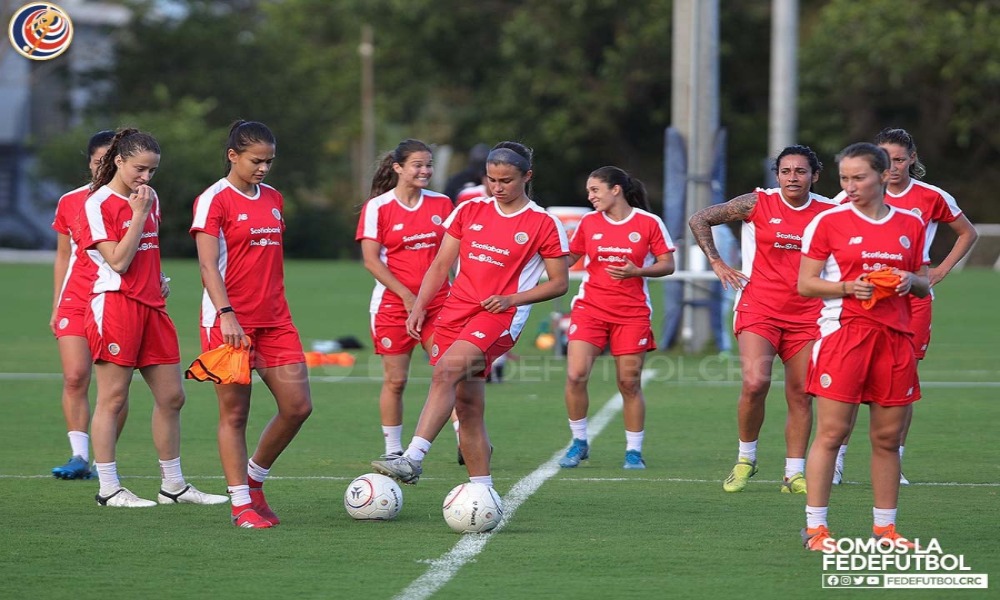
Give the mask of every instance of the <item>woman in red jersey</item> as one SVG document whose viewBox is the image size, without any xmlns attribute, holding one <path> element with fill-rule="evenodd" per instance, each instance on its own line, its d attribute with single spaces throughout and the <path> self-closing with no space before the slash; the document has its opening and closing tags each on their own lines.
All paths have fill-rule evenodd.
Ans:
<svg viewBox="0 0 1000 600">
<path fill-rule="evenodd" d="M 807 526 L 802 532 L 803 543 L 809 550 L 823 550 L 833 539 L 828 529 L 827 514 L 836 455 L 859 403 L 867 403 L 870 409 L 871 472 L 874 500 L 873 537 L 904 545 L 909 543 L 895 531 L 900 469 L 898 446 L 909 405 L 920 398 L 910 317 L 910 295 L 925 297 L 929 292 L 924 224 L 917 216 L 887 205 L 885 193 L 890 174 L 889 157 L 882 148 L 865 142 L 846 147 L 838 157 L 841 184 L 849 202 L 818 215 L 804 231 L 798 289 L 803 296 L 824 299 L 819 333 L 809 370 L 807 391 L 816 397 L 817 431 L 808 456 Z M 889 268 L 900 279 L 890 295 L 866 307 L 875 294 L 869 274 Z"/>
<path fill-rule="evenodd" d="M 928 276 L 932 291 L 928 296 L 921 298 L 910 295 L 911 318 L 916 356 L 919 361 L 925 357 L 931 335 L 933 287 L 942 281 L 961 259 L 966 256 L 976 242 L 978 235 L 975 228 L 958 206 L 954 198 L 946 191 L 921 181 L 926 173 L 925 167 L 918 159 L 916 145 L 912 137 L 906 130 L 897 128 L 886 128 L 876 136 L 875 143 L 885 150 L 890 158 L 890 174 L 886 194 L 886 202 L 894 207 L 912 212 L 924 222 L 926 230 L 926 244 L 929 249 L 935 237 L 939 224 L 944 223 L 952 229 L 956 236 L 953 246 L 938 266 L 929 269 Z M 833 481 L 835 485 L 841 483 L 849 435 L 839 449 Z M 911 404 L 901 435 L 899 454 L 902 461 L 906 439 L 913 413 Z M 908 485 L 908 481 L 901 471 L 899 484 Z"/>
<path fill-rule="evenodd" d="M 422 330 L 420 340 L 407 335 L 406 320 L 413 307 L 421 281 L 439 250 L 444 234 L 444 222 L 454 207 L 449 197 L 426 189 L 433 174 L 432 150 L 420 140 L 406 139 L 382 158 L 373 180 L 369 199 L 363 207 L 355 238 L 361 243 L 364 265 L 376 280 L 370 305 L 370 331 L 376 354 L 382 358 L 383 381 L 379 397 L 380 416 L 386 454 L 403 454 L 401 442 L 404 394 L 413 350 L 419 343 L 429 354 L 433 337 L 433 323 L 448 294 L 450 286 L 446 279 L 426 307 L 428 326 Z"/>
<path fill-rule="evenodd" d="M 53 309 L 49 325 L 57 340 L 63 373 L 62 407 L 71 448 L 71 456 L 66 464 L 52 469 L 53 476 L 62 479 L 91 478 L 92 474 L 89 466 L 90 448 L 89 434 L 90 408 L 88 395 L 93 363 L 84 328 L 86 311 L 96 273 L 96 267 L 86 256 L 79 244 L 83 234 L 80 214 L 90 190 L 89 183 L 65 194 L 59 199 L 52 226 L 57 233 L 57 247 L 54 265 L 54 288 Z M 93 135 L 88 142 L 88 164 L 92 180 L 114 137 L 114 131 L 104 130 Z M 119 436 L 124 426 L 128 411 L 125 405 L 119 415 L 117 425 Z M 169 289 L 164 281 L 164 297 Z"/>
<path fill-rule="evenodd" d="M 742 375 L 742 385 L 738 403 L 739 448 L 737 462 L 722 485 L 725 492 L 741 492 L 757 471 L 757 445 L 765 414 L 765 405 L 770 386 L 774 359 L 779 356 L 785 367 L 785 393 L 788 410 L 785 428 L 786 454 L 782 493 L 806 493 L 805 456 L 812 425 L 812 399 L 804 390 L 810 350 L 818 334 L 817 321 L 821 304 L 818 299 L 800 297 L 795 285 L 800 261 L 800 244 L 803 231 L 815 215 L 833 206 L 828 199 L 809 191 L 819 177 L 823 165 L 808 146 L 794 145 L 782 150 L 773 166 L 779 189 L 759 189 L 697 212 L 690 220 L 690 228 L 722 284 L 737 289 L 734 329 L 739 349 Z M 737 271 L 723 261 L 713 241 L 711 226 L 742 221 L 743 271 Z"/>
<path fill-rule="evenodd" d="M 283 198 L 277 190 L 263 183 L 275 159 L 276 139 L 268 127 L 260 122 L 238 120 L 231 126 L 225 154 L 225 176 L 203 192 L 195 201 L 193 222 L 190 230 L 196 242 L 204 290 L 200 322 L 203 352 L 225 344 L 235 347 L 252 346 L 252 364 L 275 399 L 278 411 L 262 432 L 253 455 L 248 459 L 246 430 L 250 409 L 252 384 L 217 384 L 215 388 L 220 408 L 218 439 L 220 456 L 231 500 L 231 521 L 240 528 L 268 528 L 281 522 L 264 497 L 263 484 L 275 461 L 293 439 L 312 410 L 308 373 L 299 335 L 293 323 L 285 294 L 283 267 L 283 235 L 286 227 L 283 215 Z"/>
<path fill-rule="evenodd" d="M 626 443 L 624 469 L 645 469 L 645 462 L 642 456 L 646 404 L 641 385 L 641 374 L 646 352 L 656 348 L 651 327 L 652 306 L 645 277 L 662 277 L 674 272 L 673 243 L 661 219 L 651 213 L 643 184 L 618 167 L 605 166 L 591 173 L 586 183 L 588 198 L 595 210 L 582 218 L 570 243 L 569 264 L 573 264 L 582 256 L 586 257 L 586 271 L 578 293 L 573 299 L 567 349 L 567 378 L 565 396 L 572 441 L 559 465 L 571 469 L 590 457 L 587 429 L 588 396 L 587 385 L 596 359 L 608 345 L 615 362 L 618 388 L 622 395 Z"/>
<path fill-rule="evenodd" d="M 421 463 L 454 407 L 459 418 L 461 446 L 471 482 L 493 486 L 490 471 L 491 448 L 484 421 L 486 373 L 495 359 L 512 348 L 521 333 L 532 304 L 560 296 L 568 289 L 567 239 L 559 220 L 530 200 L 528 185 L 533 175 L 530 150 L 517 142 L 502 142 L 494 147 L 487 159 L 487 178 L 494 197 L 473 199 L 456 208 L 445 222 L 446 232 L 441 249 L 424 278 L 406 325 L 412 337 L 419 338 L 425 325 L 426 309 L 457 260 L 460 267 L 447 300 L 435 322 L 435 337 L 430 359 L 434 367 L 431 386 L 412 441 L 402 456 L 386 456 L 371 465 L 378 471 L 406 483 L 416 483 L 422 471 Z M 536 285 L 543 271 L 547 274 L 549 281 Z"/>
<path fill-rule="evenodd" d="M 138 369 L 150 388 L 154 401 L 152 421 L 153 440 L 158 453 L 162 484 L 156 500 L 160 503 L 220 504 L 227 497 L 203 493 L 185 482 L 180 464 L 180 412 L 185 400 L 179 364 L 180 358 L 176 330 L 165 308 L 159 248 L 160 207 L 156 194 L 148 184 L 160 162 L 160 147 L 152 136 L 134 129 L 118 130 L 98 168 L 84 208 L 87 225 L 80 244 L 97 267 L 85 327 L 97 379 L 97 402 L 91 425 L 95 464 L 101 486 L 95 500 L 102 506 L 123 507 L 152 507 L 157 503 L 140 498 L 120 484 L 115 454 L 119 418 L 127 403 L 134 369 Z"/>
</svg>

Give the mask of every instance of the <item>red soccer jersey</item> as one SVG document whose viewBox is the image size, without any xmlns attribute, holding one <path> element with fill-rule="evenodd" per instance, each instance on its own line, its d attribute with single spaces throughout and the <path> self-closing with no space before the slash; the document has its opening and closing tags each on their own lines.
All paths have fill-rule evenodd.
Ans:
<svg viewBox="0 0 1000 600">
<path fill-rule="evenodd" d="M 202 231 L 219 239 L 219 267 L 229 300 L 242 327 L 262 328 L 284 326 L 292 322 L 285 294 L 283 268 L 283 198 L 277 190 L 265 184 L 258 185 L 256 196 L 248 196 L 236 189 L 227 179 L 222 178 L 195 199 L 193 221 L 190 231 L 192 235 Z M 217 310 L 205 289 L 202 300 L 201 323 L 203 327 L 215 326 L 217 319 Z"/>
<path fill-rule="evenodd" d="M 96 248 L 97 244 L 108 241 L 120 242 L 129 228 L 133 213 L 127 198 L 118 195 L 105 185 L 92 194 L 85 202 L 84 209 L 87 225 L 83 228 L 80 245 L 96 268 L 96 277 L 93 284 L 93 293 L 118 292 L 140 303 L 156 308 L 165 308 L 165 301 L 162 296 L 160 279 L 161 269 L 158 234 L 160 215 L 158 199 L 154 199 L 154 205 L 144 224 L 137 252 L 125 273 L 119 274 L 114 271 Z"/>
<path fill-rule="evenodd" d="M 485 185 L 481 184 L 480 185 L 472 186 L 462 189 L 457 196 L 455 203 L 457 205 L 470 200 L 483 197 L 488 197 L 489 195 Z"/>
<path fill-rule="evenodd" d="M 801 256 L 801 244 L 803 231 L 816 215 L 835 206 L 830 200 L 814 193 L 802 207 L 793 207 L 784 200 L 779 189 L 757 189 L 756 204 L 743 224 L 741 245 L 743 258 L 743 271 L 750 280 L 737 296 L 733 310 L 766 315 L 793 323 L 816 323 L 822 303 L 818 298 L 805 298 L 798 294 L 797 285 Z"/>
<path fill-rule="evenodd" d="M 420 199 L 413 208 L 407 207 L 396 199 L 395 193 L 391 190 L 365 202 L 357 229 L 356 240 L 370 239 L 381 244 L 380 259 L 394 276 L 414 294 L 418 292 L 424 275 L 438 252 L 445 229 L 443 223 L 454 208 L 451 199 L 441 194 L 424 190 Z M 371 314 L 404 308 L 400 297 L 376 280 L 370 305 Z M 446 281 L 430 305 L 442 302 L 450 286 Z"/>
<path fill-rule="evenodd" d="M 96 275 L 96 265 L 86 257 L 85 249 L 80 247 L 80 242 L 84 234 L 85 217 L 81 215 L 89 192 L 89 186 L 83 186 L 63 195 L 58 202 L 52 226 L 55 231 L 70 238 L 70 252 L 68 268 L 61 286 L 59 301 L 59 307 L 78 306 L 84 308 L 90 297 Z"/>
<path fill-rule="evenodd" d="M 479 302 L 493 295 L 508 295 L 534 288 L 545 269 L 544 259 L 565 256 L 569 253 L 566 234 L 559 220 L 532 201 L 516 213 L 508 215 L 502 213 L 493 197 L 472 200 L 458 206 L 445 222 L 446 232 L 460 241 L 459 268 L 450 294 L 440 317 L 442 321 L 455 322 L 483 310 Z M 530 304 L 510 309 L 511 320 L 510 333 L 517 340 L 530 311 Z"/>
<path fill-rule="evenodd" d="M 887 216 L 876 222 L 860 213 L 850 202 L 818 215 L 808 226 L 803 237 L 802 252 L 806 257 L 825 262 L 821 275 L 823 279 L 831 281 L 853 281 L 863 274 L 890 267 L 915 273 L 929 261 L 925 242 L 925 230 L 922 221 L 910 213 L 891 207 Z M 869 311 L 863 308 L 860 301 L 853 297 L 825 299 L 819 324 L 823 337 L 839 329 L 841 322 L 850 319 L 865 319 L 872 323 L 910 334 L 910 304 L 908 296 L 895 295 L 879 300 Z"/>
<path fill-rule="evenodd" d="M 577 295 L 572 300 L 573 310 L 583 310 L 592 317 L 610 323 L 627 324 L 651 321 L 652 307 L 646 278 L 612 279 L 605 268 L 630 262 L 641 268 L 653 264 L 656 256 L 675 251 L 672 240 L 659 216 L 634 207 L 629 216 L 619 222 L 612 221 L 605 213 L 593 212 L 583 215 L 570 244 L 570 253 L 585 256 L 585 273 Z"/>
</svg>

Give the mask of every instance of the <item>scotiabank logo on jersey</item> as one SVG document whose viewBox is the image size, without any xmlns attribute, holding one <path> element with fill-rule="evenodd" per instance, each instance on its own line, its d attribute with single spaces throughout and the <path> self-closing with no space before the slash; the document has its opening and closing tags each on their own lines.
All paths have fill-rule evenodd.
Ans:
<svg viewBox="0 0 1000 600">
<path fill-rule="evenodd" d="M 419 250 L 432 249 L 437 247 L 437 232 L 425 232 L 402 237 L 404 249 L 414 251 Z"/>
<path fill-rule="evenodd" d="M 8 37 L 13 48 L 22 56 L 31 60 L 42 61 L 52 59 L 64 53 L 69 47 L 73 37 L 73 24 L 67 13 L 57 5 L 46 2 L 33 2 L 24 5 L 13 14 L 8 26 Z"/>
<path fill-rule="evenodd" d="M 281 227 L 252 227 L 248 230 L 251 236 L 260 236 L 250 240 L 249 246 L 281 246 L 280 238 L 276 239 L 271 237 L 272 233 L 280 236 L 281 232 Z"/>
<path fill-rule="evenodd" d="M 476 261 L 500 267 L 505 267 L 505 262 L 498 259 L 503 258 L 509 258 L 511 254 L 510 249 L 498 247 L 491 244 L 472 241 L 470 245 L 471 249 L 467 257 L 470 260 Z"/>
</svg>

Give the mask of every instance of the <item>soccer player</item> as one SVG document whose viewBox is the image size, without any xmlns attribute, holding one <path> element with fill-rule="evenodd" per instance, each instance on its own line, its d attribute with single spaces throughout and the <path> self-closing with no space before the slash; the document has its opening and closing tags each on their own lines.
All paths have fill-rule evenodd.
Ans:
<svg viewBox="0 0 1000 600">
<path fill-rule="evenodd" d="M 389 455 L 371 463 L 375 470 L 408 484 L 416 483 L 422 472 L 421 463 L 454 407 L 459 418 L 461 447 L 471 482 L 493 485 L 490 469 L 491 447 L 484 422 L 485 377 L 494 359 L 513 348 L 524 326 L 531 304 L 560 296 L 568 289 L 568 241 L 559 220 L 531 201 L 529 183 L 533 176 L 531 151 L 518 142 L 502 142 L 493 147 L 487 159 L 488 180 L 493 196 L 472 200 L 457 207 L 445 222 L 446 231 L 441 249 L 424 278 L 406 325 L 411 336 L 419 338 L 426 323 L 426 308 L 446 278 L 456 259 L 460 266 L 448 298 L 436 320 L 431 359 L 434 369 L 429 393 L 410 444 L 402 456 Z M 537 284 L 544 269 L 549 280 Z"/>
<path fill-rule="evenodd" d="M 921 361 L 925 356 L 931 335 L 933 287 L 942 281 L 953 268 L 972 248 L 978 237 L 976 229 L 962 212 L 953 197 L 944 190 L 921 181 L 927 170 L 918 158 L 916 145 L 912 137 L 906 130 L 898 128 L 885 128 L 876 137 L 875 142 L 890 155 L 890 174 L 886 194 L 886 202 L 894 207 L 912 212 L 925 223 L 927 248 L 931 247 L 940 222 L 949 225 L 957 236 L 952 248 L 938 266 L 929 269 L 928 276 L 932 291 L 927 297 L 921 298 L 913 295 L 909 296 L 912 313 L 911 324 L 913 330 L 916 358 Z M 844 464 L 850 433 L 838 451 L 833 480 L 834 485 L 842 483 Z M 905 444 L 913 413 L 910 404 L 901 435 L 899 454 L 902 461 Z M 908 485 L 910 481 L 900 472 L 900 485 Z M 837 199 L 846 203 L 846 196 L 842 193 Z"/>
<path fill-rule="evenodd" d="M 723 203 L 700 210 L 691 217 L 689 224 L 695 238 L 724 287 L 736 288 L 734 329 L 741 359 L 742 385 L 738 403 L 739 448 L 737 462 L 722 485 L 725 492 L 741 492 L 758 470 L 756 455 L 759 435 L 765 415 L 765 403 L 770 386 L 774 357 L 779 356 L 785 367 L 785 393 L 788 409 L 785 430 L 786 456 L 783 482 L 779 489 L 785 493 L 806 493 L 805 456 L 812 425 L 812 402 L 805 389 L 809 353 L 818 334 L 817 322 L 821 305 L 819 299 L 801 297 L 796 288 L 802 233 L 810 221 L 819 213 L 834 206 L 829 199 L 811 192 L 811 187 L 819 178 L 823 165 L 808 146 L 794 145 L 782 149 L 773 166 L 779 189 L 758 189 Z M 711 226 L 742 220 L 742 253 L 744 261 L 742 272 L 732 268 L 721 258 L 713 240 Z"/>
<path fill-rule="evenodd" d="M 806 528 L 802 530 L 802 542 L 808 550 L 822 550 L 824 540 L 831 539 L 827 516 L 835 458 L 859 403 L 865 402 L 870 407 L 871 471 L 874 500 L 872 537 L 908 543 L 895 529 L 900 473 L 899 442 L 909 405 L 920 398 L 908 295 L 927 296 L 929 292 L 924 222 L 911 213 L 887 205 L 884 188 L 891 178 L 889 156 L 882 148 L 870 143 L 854 143 L 837 155 L 841 186 L 850 201 L 817 216 L 804 231 L 798 289 L 803 296 L 823 299 L 820 339 L 816 342 L 809 370 L 807 391 L 816 397 L 817 431 L 808 455 L 807 476 Z M 874 285 L 866 276 L 887 267 L 900 279 L 888 295 L 866 308 L 862 302 L 874 300 Z"/>
<path fill-rule="evenodd" d="M 84 326 L 97 378 L 97 401 L 91 424 L 94 455 L 100 486 L 96 499 L 99 505 L 115 507 L 152 507 L 156 502 L 140 498 L 120 484 L 115 454 L 119 418 L 126 405 L 134 369 L 138 369 L 152 392 L 154 403 L 152 421 L 153 441 L 158 454 L 162 483 L 157 499 L 159 503 L 219 504 L 227 501 L 225 496 L 202 493 L 183 479 L 180 457 L 180 411 L 185 401 L 179 364 L 180 358 L 176 330 L 166 311 L 159 248 L 160 207 L 155 191 L 148 185 L 160 162 L 160 148 L 153 136 L 135 129 L 120 129 L 115 135 L 96 172 L 84 210 L 87 225 L 80 243 L 97 270 Z"/>
<path fill-rule="evenodd" d="M 645 277 L 661 277 L 674 272 L 673 243 L 661 219 L 651 212 L 643 183 L 618 167 L 606 166 L 593 171 L 586 182 L 588 200 L 596 210 L 583 216 L 570 243 L 569 264 L 574 264 L 581 256 L 585 257 L 585 274 L 577 295 L 572 300 L 568 335 L 565 398 L 572 440 L 566 454 L 559 463 L 562 468 L 574 468 L 589 457 L 587 422 L 589 400 L 587 384 L 596 359 L 608 345 L 615 362 L 618 388 L 622 396 L 626 444 L 624 469 L 645 469 L 642 450 L 646 406 L 641 386 L 641 373 L 646 352 L 656 348 L 651 327 L 652 306 Z"/>
<path fill-rule="evenodd" d="M 365 267 L 376 280 L 370 305 L 370 331 L 376 354 L 382 358 L 383 380 L 379 398 L 379 407 L 386 454 L 402 455 L 403 394 L 406 386 L 413 349 L 419 344 L 430 354 L 434 329 L 432 324 L 447 297 L 450 286 L 446 278 L 426 307 L 428 326 L 423 329 L 419 340 L 407 335 L 406 320 L 412 308 L 423 277 L 439 250 L 444 233 L 444 222 L 454 207 L 450 198 L 426 189 L 434 172 L 432 150 L 420 140 L 406 139 L 382 158 L 372 182 L 370 198 L 363 207 L 355 239 L 360 242 Z"/>
<path fill-rule="evenodd" d="M 52 469 L 53 476 L 60 479 L 88 479 L 93 476 L 89 467 L 90 447 L 89 435 L 90 409 L 88 394 L 93 362 L 84 329 L 86 311 L 97 269 L 79 246 L 83 234 L 80 214 L 90 190 L 89 183 L 65 194 L 59 199 L 52 226 L 57 233 L 57 248 L 54 266 L 54 288 L 53 309 L 49 325 L 57 340 L 63 371 L 62 407 L 72 454 L 66 464 Z M 89 139 L 87 157 L 92 181 L 101 160 L 106 153 L 114 136 L 114 131 L 104 130 L 96 133 Z M 128 412 L 126 403 L 119 415 L 117 429 L 119 436 L 124 426 Z"/>
<path fill-rule="evenodd" d="M 260 122 L 237 120 L 231 127 L 225 153 L 225 176 L 203 192 L 195 201 L 193 222 L 190 231 L 195 238 L 204 289 L 200 321 L 203 352 L 226 344 L 233 347 L 252 346 L 252 364 L 275 399 L 278 412 L 263 429 L 253 456 L 248 460 L 246 429 L 250 408 L 252 385 L 220 384 L 215 386 L 220 408 L 218 439 L 220 456 L 231 501 L 231 521 L 240 528 L 269 528 L 281 522 L 266 501 L 262 486 L 276 459 L 290 443 L 312 411 L 308 372 L 298 332 L 293 323 L 285 294 L 283 267 L 284 222 L 282 194 L 263 182 L 275 159 L 276 141 L 270 129 Z"/>
</svg>

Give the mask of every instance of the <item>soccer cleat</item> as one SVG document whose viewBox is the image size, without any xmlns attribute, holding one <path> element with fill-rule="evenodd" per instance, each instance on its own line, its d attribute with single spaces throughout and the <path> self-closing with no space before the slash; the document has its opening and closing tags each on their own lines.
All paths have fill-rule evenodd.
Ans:
<svg viewBox="0 0 1000 600">
<path fill-rule="evenodd" d="M 243 509 L 236 514 L 232 515 L 232 521 L 234 525 L 239 528 L 270 528 L 274 526 L 271 522 L 263 517 L 255 510 L 251 507 L 240 507 Z"/>
<path fill-rule="evenodd" d="M 872 531 L 872 537 L 880 542 L 883 540 L 891 541 L 895 547 L 903 547 L 909 549 L 915 548 L 915 544 L 904 537 L 895 530 L 895 524 L 891 524 L 883 527 L 877 526 L 873 526 Z"/>
<path fill-rule="evenodd" d="M 156 506 L 156 502 L 140 498 L 128 489 L 122 487 L 107 496 L 101 496 L 99 492 L 95 497 L 98 505 L 102 506 L 132 508 L 152 507 Z"/>
<path fill-rule="evenodd" d="M 77 454 L 70 458 L 66 464 L 52 469 L 52 475 L 56 478 L 65 480 L 78 479 L 89 479 L 94 475 L 90 469 L 87 461 Z"/>
<path fill-rule="evenodd" d="M 785 477 L 780 489 L 782 493 L 805 494 L 807 491 L 806 480 L 803 474 L 801 472 L 793 475 L 791 478 Z"/>
<path fill-rule="evenodd" d="M 625 460 L 623 466 L 624 469 L 645 469 L 646 466 L 640 451 L 636 450 L 628 450 L 625 454 Z"/>
<path fill-rule="evenodd" d="M 902 472 L 903 471 L 900 471 L 900 475 L 899 484 L 903 486 L 907 486 L 911 484 L 910 483 L 909 481 Z"/>
<path fill-rule="evenodd" d="M 758 471 L 756 461 L 751 461 L 744 457 L 740 457 L 729 475 L 723 483 L 723 489 L 727 492 L 741 492 L 746 486 L 749 479 L 755 475 Z"/>
<path fill-rule="evenodd" d="M 564 457 L 559 462 L 560 468 L 574 468 L 579 466 L 580 462 L 589 458 L 589 446 L 588 441 L 574 438 Z"/>
<path fill-rule="evenodd" d="M 261 517 L 272 525 L 276 525 L 280 524 L 280 519 L 269 506 L 265 498 L 262 488 L 250 488 L 251 505 L 254 511 Z"/>
<path fill-rule="evenodd" d="M 826 525 L 821 525 L 815 528 L 802 528 L 801 533 L 803 546 L 810 551 L 824 551 L 824 541 L 827 540 L 835 541 L 828 529 Z M 835 544 L 829 542 L 825 543 L 828 547 L 835 548 Z"/>
<path fill-rule="evenodd" d="M 178 492 L 169 492 L 161 488 L 158 495 L 157 500 L 160 504 L 182 504 L 214 505 L 226 503 L 230 499 L 226 496 L 205 493 L 196 489 L 193 485 L 187 484 L 183 489 Z"/>
<path fill-rule="evenodd" d="M 374 461 L 370 463 L 375 470 L 377 472 L 397 480 L 405 484 L 416 484 L 422 472 L 422 468 L 419 462 L 411 460 L 405 456 L 383 455 L 382 460 Z"/>
<path fill-rule="evenodd" d="M 843 465 L 838 464 L 835 465 L 835 469 L 832 481 L 832 485 L 841 485 L 843 480 Z"/>
</svg>

